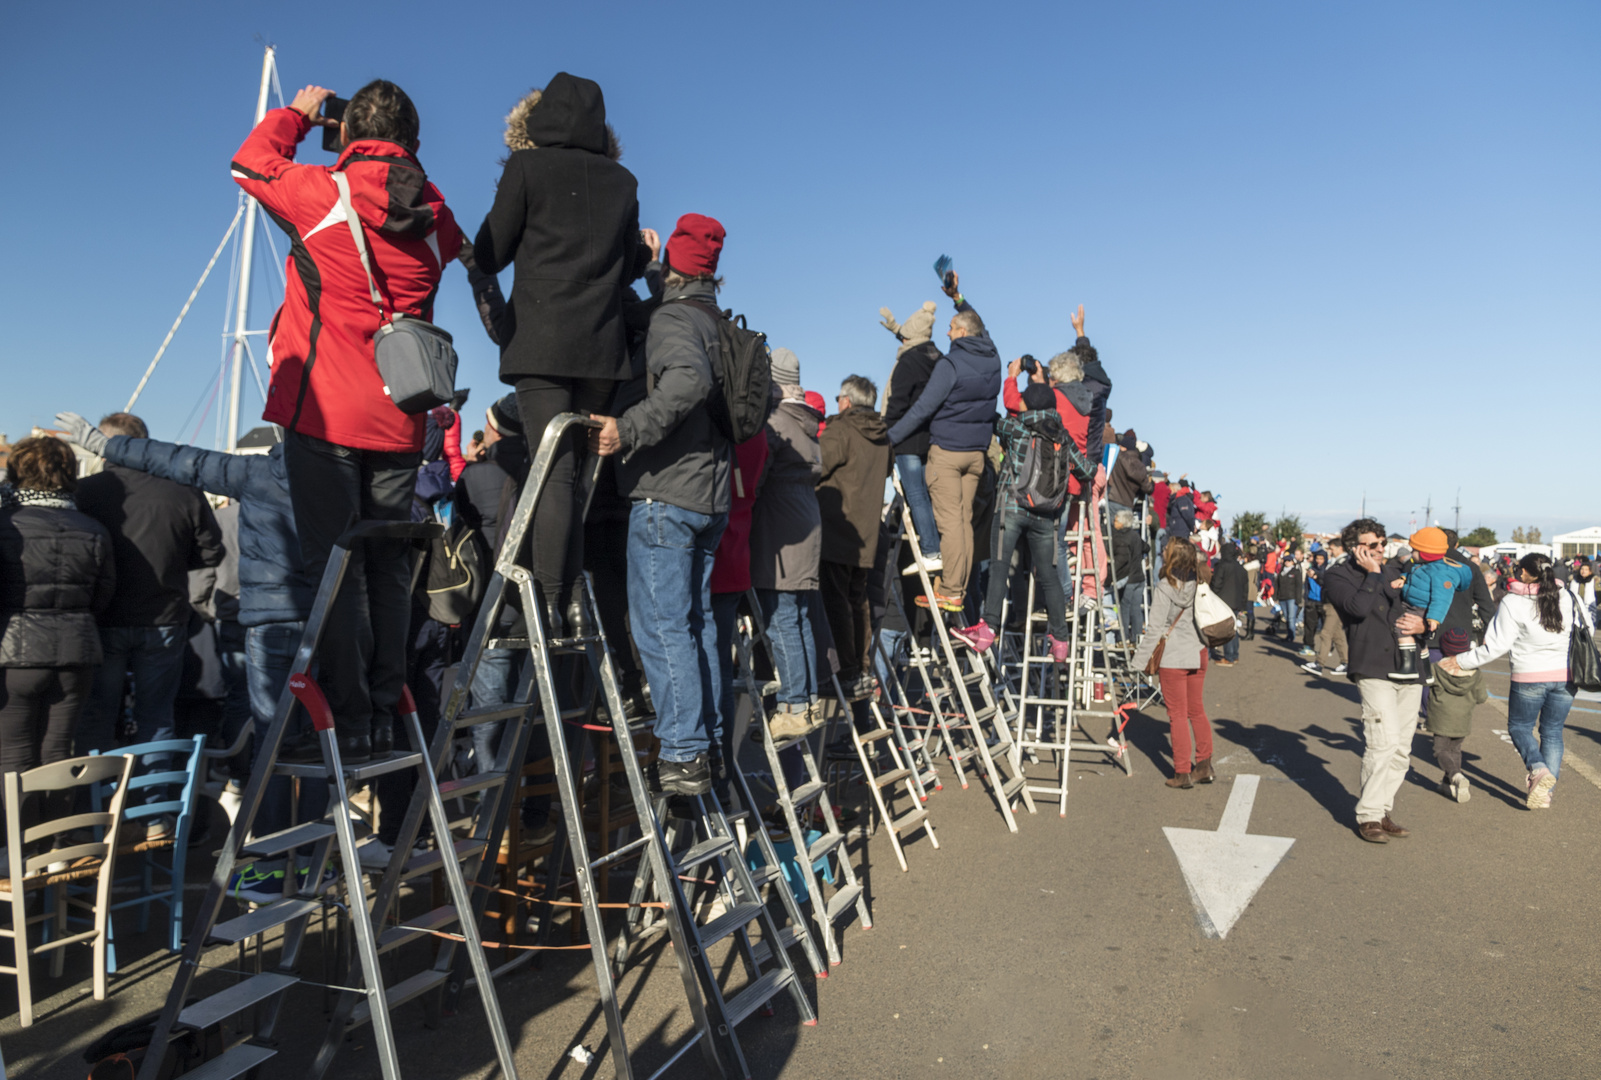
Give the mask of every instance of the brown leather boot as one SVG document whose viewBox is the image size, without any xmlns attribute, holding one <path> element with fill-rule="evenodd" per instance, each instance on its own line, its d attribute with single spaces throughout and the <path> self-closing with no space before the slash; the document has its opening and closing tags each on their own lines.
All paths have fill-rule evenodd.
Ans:
<svg viewBox="0 0 1601 1080">
<path fill-rule="evenodd" d="M 1177 773 L 1172 777 L 1165 781 L 1165 786 L 1177 789 L 1191 789 L 1193 786 L 1191 774 L 1187 772 L 1183 773 Z"/>
<path fill-rule="evenodd" d="M 1214 782 L 1215 776 L 1211 756 L 1196 761 L 1193 771 L 1193 779 L 1196 784 L 1209 784 Z"/>
</svg>

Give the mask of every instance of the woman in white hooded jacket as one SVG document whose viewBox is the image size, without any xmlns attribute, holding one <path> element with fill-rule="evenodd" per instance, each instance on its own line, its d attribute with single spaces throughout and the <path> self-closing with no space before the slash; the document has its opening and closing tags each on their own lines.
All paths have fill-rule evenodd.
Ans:
<svg viewBox="0 0 1601 1080">
<path fill-rule="evenodd" d="M 1563 757 L 1563 726 L 1575 696 L 1569 680 L 1568 658 L 1571 630 L 1576 618 L 1591 626 L 1590 616 L 1554 576 L 1551 558 L 1531 553 L 1518 562 L 1516 572 L 1479 648 L 1440 662 L 1441 669 L 1453 674 L 1477 668 L 1510 652 L 1511 684 L 1508 705 L 1508 733 L 1528 769 L 1526 806 L 1531 810 L 1549 808 Z M 1533 734 L 1538 723 L 1539 739 Z"/>
</svg>

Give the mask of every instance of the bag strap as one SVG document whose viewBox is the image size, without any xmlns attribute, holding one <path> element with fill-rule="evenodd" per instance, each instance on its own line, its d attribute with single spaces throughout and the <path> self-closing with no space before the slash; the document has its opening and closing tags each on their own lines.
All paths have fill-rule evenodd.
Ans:
<svg viewBox="0 0 1601 1080">
<path fill-rule="evenodd" d="M 338 189 L 340 202 L 345 212 L 345 216 L 369 284 L 371 299 L 378 308 L 382 319 L 384 312 L 384 302 L 371 271 L 369 254 L 362 226 L 352 206 L 347 175 L 342 171 L 333 171 L 331 175 Z"/>
</svg>

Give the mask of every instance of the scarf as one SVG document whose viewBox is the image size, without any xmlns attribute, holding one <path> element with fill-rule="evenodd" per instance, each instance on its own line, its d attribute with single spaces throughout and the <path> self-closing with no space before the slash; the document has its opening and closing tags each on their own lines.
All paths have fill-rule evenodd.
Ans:
<svg viewBox="0 0 1601 1080">
<path fill-rule="evenodd" d="M 1507 587 L 1509 593 L 1522 596 L 1537 596 L 1540 586 L 1536 583 L 1527 583 L 1514 579 L 1508 582 Z"/>
<path fill-rule="evenodd" d="M 33 489 L 18 489 L 9 484 L 0 484 L 0 508 L 8 508 L 20 506 L 31 506 L 61 509 L 76 509 L 75 502 L 70 493 L 62 491 L 45 491 Z"/>
</svg>

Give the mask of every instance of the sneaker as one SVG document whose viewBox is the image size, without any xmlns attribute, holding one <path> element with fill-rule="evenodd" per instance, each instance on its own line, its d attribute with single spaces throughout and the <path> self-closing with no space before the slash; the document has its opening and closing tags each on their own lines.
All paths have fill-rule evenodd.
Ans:
<svg viewBox="0 0 1601 1080">
<path fill-rule="evenodd" d="M 943 566 L 942 559 L 939 553 L 924 557 L 920 562 L 923 570 L 931 574 L 941 571 Z M 914 560 L 906 569 L 902 571 L 903 575 L 915 575 L 919 567 L 919 560 Z"/>
<path fill-rule="evenodd" d="M 1049 634 L 1047 640 L 1049 654 L 1053 662 L 1060 664 L 1067 661 L 1070 650 L 1070 641 L 1060 640 Z"/>
<path fill-rule="evenodd" d="M 1540 809 L 1549 809 L 1551 804 L 1551 792 L 1558 780 L 1543 766 L 1528 775 L 1528 792 L 1526 800 L 1526 807 L 1531 810 Z"/>
<path fill-rule="evenodd" d="M 702 753 L 689 761 L 681 762 L 658 760 L 657 764 L 660 787 L 664 793 L 690 796 L 707 794 L 710 790 L 710 773 L 707 754 Z"/>
<path fill-rule="evenodd" d="M 1299 650 L 1299 655 L 1305 657 L 1312 657 L 1316 655 L 1315 650 L 1304 647 Z"/>
<path fill-rule="evenodd" d="M 145 841 L 150 842 L 165 840 L 170 838 L 176 823 L 164 816 L 153 820 L 148 823 L 145 830 Z"/>
<path fill-rule="evenodd" d="M 1452 775 L 1448 782 L 1451 796 L 1458 803 L 1467 803 L 1471 796 L 1471 789 L 1467 776 L 1459 772 Z"/>
<path fill-rule="evenodd" d="M 794 706 L 781 704 L 778 709 L 768 721 L 768 730 L 774 741 L 786 741 L 804 736 L 813 729 L 804 706 L 800 711 L 794 711 Z"/>
<path fill-rule="evenodd" d="M 863 672 L 843 688 L 849 700 L 854 701 L 866 700 L 871 698 L 877 693 L 877 680 L 871 675 Z"/>
<path fill-rule="evenodd" d="M 959 612 L 964 608 L 961 599 L 947 596 L 936 593 L 938 607 L 944 611 Z M 921 594 L 915 597 L 915 603 L 918 607 L 927 609 L 931 606 L 927 594 Z"/>
<path fill-rule="evenodd" d="M 393 847 L 376 836 L 358 850 L 360 864 L 364 870 L 382 871 L 388 868 L 393 852 Z"/>
<path fill-rule="evenodd" d="M 1322 675 L 1322 668 L 1315 660 L 1299 665 L 1301 669 L 1306 671 L 1310 674 L 1317 675 Z"/>
<path fill-rule="evenodd" d="M 1336 675 L 1341 675 L 1347 673 L 1347 664 L 1341 663 L 1333 669 L 1332 673 Z"/>
<path fill-rule="evenodd" d="M 1215 660 L 1215 664 L 1220 667 L 1234 667 L 1236 662 L 1225 659 Z"/>
<path fill-rule="evenodd" d="M 959 641 L 978 652 L 983 652 L 987 650 L 993 645 L 996 635 L 986 622 L 979 622 L 967 627 L 953 630 L 951 635 Z"/>
</svg>

